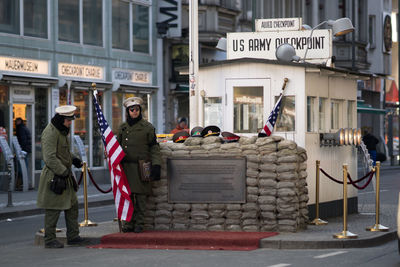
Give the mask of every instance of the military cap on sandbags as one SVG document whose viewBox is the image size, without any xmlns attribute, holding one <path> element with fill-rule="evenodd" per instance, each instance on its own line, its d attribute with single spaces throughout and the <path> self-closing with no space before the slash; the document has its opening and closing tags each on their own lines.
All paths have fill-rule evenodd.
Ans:
<svg viewBox="0 0 400 267">
<path fill-rule="evenodd" d="M 188 132 L 184 131 L 180 131 L 180 132 L 175 133 L 172 138 L 174 143 L 182 143 L 190 136 Z"/>
<path fill-rule="evenodd" d="M 62 105 L 64 106 L 60 106 L 55 109 L 55 112 L 62 116 L 63 116 L 68 119 L 73 120 L 75 119 L 75 115 L 74 114 L 77 108 L 76 106 L 70 105 Z"/>
<path fill-rule="evenodd" d="M 205 128 L 198 126 L 194 127 L 191 131 L 191 136 L 194 137 L 202 137 L 202 130 Z"/>
<path fill-rule="evenodd" d="M 221 133 L 221 134 L 223 138 L 224 142 L 230 143 L 231 142 L 237 142 L 240 138 L 241 137 L 235 134 L 230 132 L 225 131 Z"/>
<path fill-rule="evenodd" d="M 125 108 L 127 108 L 131 106 L 138 105 L 139 105 L 139 106 L 143 104 L 143 102 L 142 98 L 138 97 L 131 97 L 124 100 L 123 104 Z"/>
<path fill-rule="evenodd" d="M 215 136 L 219 136 L 220 132 L 220 128 L 216 126 L 212 125 L 210 126 L 208 126 L 203 129 L 201 135 L 203 136 L 201 137 Z"/>
</svg>

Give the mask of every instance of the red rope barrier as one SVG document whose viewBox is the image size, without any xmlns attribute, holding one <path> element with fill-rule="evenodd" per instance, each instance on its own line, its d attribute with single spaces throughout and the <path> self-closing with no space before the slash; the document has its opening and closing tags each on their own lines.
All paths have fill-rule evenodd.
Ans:
<svg viewBox="0 0 400 267">
<path fill-rule="evenodd" d="M 349 172 L 347 178 L 351 181 L 348 183 L 359 189 L 363 189 L 367 187 L 371 181 L 374 173 L 376 173 L 375 172 L 371 170 L 371 171 L 361 178 L 355 181 L 352 180 L 350 175 Z M 343 184 L 343 181 L 338 180 L 334 178 L 327 173 L 321 168 L 320 167 L 320 171 L 326 176 L 333 181 L 340 184 Z M 366 184 L 365 185 L 360 187 L 361 186 L 356 185 L 356 183 L 358 183 L 362 181 L 367 178 L 368 176 L 369 178 Z"/>
<path fill-rule="evenodd" d="M 81 172 L 81 175 L 78 182 L 78 186 L 81 184 L 83 176 L 83 172 Z"/>
<path fill-rule="evenodd" d="M 365 185 L 361 186 L 356 185 L 355 182 L 357 181 L 352 181 L 350 176 L 348 176 L 349 179 L 352 185 L 358 189 L 362 189 L 361 190 L 366 188 L 368 186 L 372 179 L 374 172 L 371 171 L 371 173 L 368 180 Z"/>
<path fill-rule="evenodd" d="M 93 178 L 91 173 L 89 169 L 88 170 L 89 177 L 92 182 L 99 191 L 105 194 L 111 192 L 112 188 L 112 186 L 109 190 L 105 190 L 107 191 L 101 189 L 96 183 Z"/>
</svg>

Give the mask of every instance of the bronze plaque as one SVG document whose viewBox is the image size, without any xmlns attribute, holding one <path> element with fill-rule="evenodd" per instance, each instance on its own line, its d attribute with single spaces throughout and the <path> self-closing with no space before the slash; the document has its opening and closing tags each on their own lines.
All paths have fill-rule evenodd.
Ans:
<svg viewBox="0 0 400 267">
<path fill-rule="evenodd" d="M 198 159 L 178 158 L 168 159 L 168 201 L 171 203 L 245 203 L 246 197 L 246 162 L 245 158 L 232 157 L 230 158 L 210 158 Z"/>
</svg>

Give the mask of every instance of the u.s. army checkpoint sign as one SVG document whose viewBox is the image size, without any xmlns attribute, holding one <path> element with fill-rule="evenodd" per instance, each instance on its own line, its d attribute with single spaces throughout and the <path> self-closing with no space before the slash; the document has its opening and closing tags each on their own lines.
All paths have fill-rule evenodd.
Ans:
<svg viewBox="0 0 400 267">
<path fill-rule="evenodd" d="M 249 32 L 227 33 L 227 59 L 250 58 L 255 58 L 276 60 L 275 52 L 277 47 L 285 43 L 291 44 L 296 49 L 296 55 L 303 59 L 308 45 L 307 59 L 310 60 L 316 59 L 321 60 L 321 62 L 328 60 L 332 55 L 332 39 L 331 30 L 327 29 L 323 30 L 315 30 L 310 38 L 311 30 L 299 31 L 264 32 Z"/>
</svg>

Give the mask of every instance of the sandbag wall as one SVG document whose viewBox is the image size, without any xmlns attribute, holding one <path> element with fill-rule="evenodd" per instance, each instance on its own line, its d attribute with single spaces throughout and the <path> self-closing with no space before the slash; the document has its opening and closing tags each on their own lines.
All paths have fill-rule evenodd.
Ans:
<svg viewBox="0 0 400 267">
<path fill-rule="evenodd" d="M 153 195 L 148 197 L 145 224 L 145 229 L 168 230 L 252 231 L 267 231 L 294 232 L 306 227 L 308 216 L 307 202 L 308 200 L 306 163 L 307 157 L 305 149 L 297 146 L 295 142 L 286 140 L 278 136 L 259 138 L 255 137 L 241 137 L 238 143 L 222 143 L 220 137 L 211 136 L 206 138 L 192 137 L 188 138 L 184 143 L 160 143 L 162 162 L 161 180 L 153 183 Z M 167 158 L 181 157 L 196 158 L 205 158 L 210 156 L 214 157 L 241 156 L 246 158 L 247 167 L 246 174 L 246 203 L 240 204 L 218 204 L 206 203 L 196 204 L 168 203 Z"/>
</svg>

